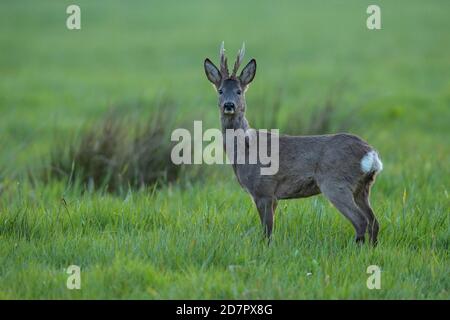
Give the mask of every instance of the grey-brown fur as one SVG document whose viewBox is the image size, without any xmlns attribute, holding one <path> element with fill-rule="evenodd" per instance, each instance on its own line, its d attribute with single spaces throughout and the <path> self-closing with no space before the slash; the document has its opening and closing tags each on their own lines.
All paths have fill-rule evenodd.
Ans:
<svg viewBox="0 0 450 320">
<path fill-rule="evenodd" d="M 370 189 L 375 179 L 376 174 L 381 170 L 382 165 L 375 150 L 363 140 L 354 135 L 343 133 L 338 134 L 309 136 L 295 136 L 279 135 L 279 171 L 274 175 L 260 175 L 260 164 L 232 164 L 235 174 L 240 184 L 252 197 L 258 210 L 265 233 L 269 239 L 272 233 L 274 216 L 278 200 L 287 199 L 304 198 L 322 193 L 353 225 L 356 230 L 356 242 L 363 242 L 366 230 L 372 243 L 376 245 L 379 226 L 369 202 Z M 219 106 L 223 133 L 227 129 L 242 129 L 247 132 L 250 128 L 245 116 L 246 106 L 244 93 L 253 79 L 256 71 L 256 62 L 253 58 L 244 68 L 238 78 L 234 71 L 231 77 L 227 74 L 222 74 L 208 58 L 204 64 L 207 77 L 214 85 L 219 95 Z M 220 60 L 226 64 L 222 45 Z M 362 160 L 366 156 L 370 157 L 363 167 Z M 220 69 L 224 70 L 228 66 L 222 65 Z"/>
</svg>

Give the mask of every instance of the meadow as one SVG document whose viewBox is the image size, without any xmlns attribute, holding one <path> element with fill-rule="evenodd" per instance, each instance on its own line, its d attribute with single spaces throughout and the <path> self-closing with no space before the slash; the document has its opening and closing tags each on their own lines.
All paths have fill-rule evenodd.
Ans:
<svg viewBox="0 0 450 320">
<path fill-rule="evenodd" d="M 68 30 L 65 26 L 67 1 L 5 1 L 0 6 L 0 299 L 449 299 L 450 179 L 450 55 L 448 1 L 376 1 L 382 12 L 382 30 L 366 29 L 366 7 L 374 1 L 262 1 L 189 1 L 189 5 L 174 1 L 75 1 L 81 8 L 81 30 Z M 373 188 L 371 202 L 381 226 L 378 247 L 355 245 L 352 225 L 321 196 L 279 203 L 271 246 L 262 241 L 259 219 L 251 199 L 239 186 L 229 166 L 216 165 L 182 169 L 174 179 L 136 187 L 126 183 L 112 193 L 107 183 L 94 188 L 70 171 L 57 178 L 45 173 L 52 157 L 64 154 L 70 166 L 78 166 L 64 151 L 88 128 L 95 131 L 111 109 L 129 118 L 123 128 L 128 132 L 148 121 L 170 130 L 153 119 L 159 111 L 190 130 L 193 120 L 204 120 L 204 127 L 220 127 L 215 94 L 204 74 L 203 61 L 206 56 L 217 62 L 219 43 L 224 40 L 230 60 L 244 40 L 247 47 L 246 59 L 256 58 L 259 64 L 255 80 L 247 93 L 247 119 L 257 128 L 279 127 L 280 132 L 335 132 L 343 130 L 359 135 L 378 149 L 385 167 Z M 81 267 L 81 290 L 68 290 L 66 268 L 73 264 Z M 381 290 L 369 290 L 366 285 L 368 265 L 381 267 Z M 164 146 L 170 144 L 170 133 L 159 136 Z M 316 126 L 318 115 L 328 115 L 326 123 Z M 330 102 L 334 112 L 320 112 Z"/>
</svg>

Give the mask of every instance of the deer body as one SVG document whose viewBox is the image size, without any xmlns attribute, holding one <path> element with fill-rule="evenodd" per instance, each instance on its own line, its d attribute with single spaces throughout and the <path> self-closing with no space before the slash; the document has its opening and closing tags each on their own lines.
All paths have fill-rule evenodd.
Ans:
<svg viewBox="0 0 450 320">
<path fill-rule="evenodd" d="M 339 134 L 308 136 L 295 136 L 279 135 L 279 169 L 274 175 L 261 175 L 259 162 L 255 164 L 233 162 L 233 169 L 239 183 L 253 198 L 266 234 L 269 240 L 272 233 L 274 216 L 278 200 L 308 197 L 322 193 L 354 225 L 357 242 L 363 242 L 366 231 L 368 231 L 370 241 L 376 245 L 379 226 L 369 202 L 370 189 L 378 172 L 382 170 L 382 164 L 376 151 L 364 141 L 355 135 L 340 133 Z M 235 76 L 243 56 L 243 48 L 238 53 L 238 57 L 231 77 L 229 76 L 222 44 L 221 53 L 221 67 L 220 72 L 209 59 L 205 59 L 205 71 L 208 78 L 215 86 L 219 94 L 219 107 L 221 111 L 221 122 L 223 134 L 228 129 L 241 129 L 246 132 L 246 139 L 256 138 L 260 132 L 250 128 L 249 124 L 245 117 L 246 104 L 243 94 L 254 77 L 256 70 L 256 62 L 253 58 L 243 70 L 240 76 Z"/>
</svg>

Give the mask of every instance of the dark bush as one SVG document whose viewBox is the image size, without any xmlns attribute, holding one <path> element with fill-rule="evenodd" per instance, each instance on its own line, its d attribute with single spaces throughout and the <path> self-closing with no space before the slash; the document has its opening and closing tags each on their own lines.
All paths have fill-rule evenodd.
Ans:
<svg viewBox="0 0 450 320">
<path fill-rule="evenodd" d="M 170 137 L 175 124 L 173 105 L 167 105 L 160 106 L 148 115 L 144 117 L 138 114 L 125 115 L 117 108 L 107 114 L 105 119 L 96 124 L 86 128 L 69 142 L 57 142 L 51 154 L 49 164 L 46 168 L 45 175 L 47 179 L 68 179 L 68 181 L 78 181 L 90 189 L 103 189 L 110 192 L 126 192 L 129 188 L 136 189 L 157 184 L 164 184 L 177 180 L 182 168 L 173 164 L 170 158 L 172 144 Z"/>
<path fill-rule="evenodd" d="M 330 95 L 322 105 L 318 105 L 312 108 L 308 108 L 308 106 L 298 106 L 298 108 L 293 108 L 293 106 L 283 106 L 282 93 L 280 89 L 274 97 L 270 98 L 265 97 L 256 103 L 258 109 L 254 112 L 248 112 L 248 116 L 250 123 L 254 128 L 279 129 L 281 134 L 298 135 L 306 135 L 325 134 L 342 131 L 347 131 L 354 123 L 355 115 L 343 117 L 344 111 L 340 110 L 335 98 Z"/>
</svg>

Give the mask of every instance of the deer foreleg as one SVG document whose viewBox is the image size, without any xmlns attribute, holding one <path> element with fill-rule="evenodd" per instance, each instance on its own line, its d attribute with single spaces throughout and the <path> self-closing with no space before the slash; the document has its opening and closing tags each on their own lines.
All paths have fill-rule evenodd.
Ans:
<svg viewBox="0 0 450 320">
<path fill-rule="evenodd" d="M 260 218 L 264 231 L 265 236 L 270 239 L 272 233 L 273 225 L 274 212 L 276 207 L 276 200 L 272 198 L 254 198 L 255 202 Z"/>
</svg>

